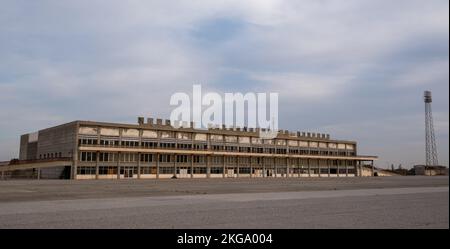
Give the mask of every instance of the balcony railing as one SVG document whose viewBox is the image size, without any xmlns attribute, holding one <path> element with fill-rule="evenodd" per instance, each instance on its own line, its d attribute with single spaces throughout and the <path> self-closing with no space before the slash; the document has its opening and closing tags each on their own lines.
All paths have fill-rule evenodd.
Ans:
<svg viewBox="0 0 450 249">
<path fill-rule="evenodd" d="M 84 144 L 80 144 L 79 146 L 89 147 L 110 148 L 143 149 L 160 149 L 178 151 L 182 150 L 185 151 L 205 151 L 228 152 L 236 152 L 256 154 L 264 154 L 287 155 L 303 155 L 324 156 L 328 156 L 351 157 L 356 156 L 355 152 L 342 149 L 334 150 L 296 150 L 299 153 L 293 153 L 287 149 L 280 150 L 280 148 L 276 147 L 263 147 L 263 150 L 256 151 L 252 148 L 248 151 L 240 151 L 239 147 L 232 147 L 235 149 L 226 149 L 227 145 L 222 148 L 211 148 L 213 147 L 205 148 L 196 148 L 195 145 L 191 148 L 178 148 L 177 146 L 173 147 L 159 147 L 135 146 L 113 145 Z"/>
</svg>

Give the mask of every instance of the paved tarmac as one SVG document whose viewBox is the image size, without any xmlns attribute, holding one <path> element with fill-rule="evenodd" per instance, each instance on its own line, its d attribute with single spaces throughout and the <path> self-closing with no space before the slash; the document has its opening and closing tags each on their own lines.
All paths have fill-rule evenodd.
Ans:
<svg viewBox="0 0 450 249">
<path fill-rule="evenodd" d="M 377 178 L 267 179 L 182 179 L 156 181 L 152 180 L 96 181 L 0 181 L 0 228 L 444 228 L 449 229 L 449 197 L 448 177 L 375 177 Z"/>
</svg>

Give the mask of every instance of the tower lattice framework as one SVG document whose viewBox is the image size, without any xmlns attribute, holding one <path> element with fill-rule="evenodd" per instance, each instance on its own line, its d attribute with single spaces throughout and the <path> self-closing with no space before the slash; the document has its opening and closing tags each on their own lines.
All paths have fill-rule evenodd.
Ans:
<svg viewBox="0 0 450 249">
<path fill-rule="evenodd" d="M 431 92 L 429 91 L 425 91 L 424 93 L 425 111 L 425 124 L 426 156 L 426 165 L 429 166 L 434 166 L 438 165 L 437 152 L 435 137 L 433 121 L 431 103 L 432 103 L 432 99 Z"/>
</svg>

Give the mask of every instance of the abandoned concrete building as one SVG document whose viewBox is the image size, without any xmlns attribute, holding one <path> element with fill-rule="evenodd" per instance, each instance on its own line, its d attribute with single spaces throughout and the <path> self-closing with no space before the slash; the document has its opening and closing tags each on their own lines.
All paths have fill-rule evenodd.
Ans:
<svg viewBox="0 0 450 249">
<path fill-rule="evenodd" d="M 183 178 L 268 177 L 347 177 L 361 176 L 362 167 L 373 167 L 373 161 L 378 158 L 374 156 L 362 156 L 357 154 L 357 143 L 353 141 L 334 140 L 327 134 L 300 132 L 279 131 L 275 139 L 260 139 L 259 129 L 245 128 L 224 128 L 194 129 L 192 125 L 188 128 L 173 128 L 168 120 L 148 118 L 146 123 L 141 116 L 136 124 L 123 124 L 87 121 L 75 121 L 21 136 L 19 160 L 0 167 L 3 177 L 12 177 L 15 171 L 27 172 L 37 178 L 82 179 L 113 179 L 134 178 L 138 179 Z"/>
</svg>

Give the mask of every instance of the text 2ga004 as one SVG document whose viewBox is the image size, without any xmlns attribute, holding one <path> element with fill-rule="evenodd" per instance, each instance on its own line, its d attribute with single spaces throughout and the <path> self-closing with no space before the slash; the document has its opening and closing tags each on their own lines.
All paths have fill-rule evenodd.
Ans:
<svg viewBox="0 0 450 249">
<path fill-rule="evenodd" d="M 262 244 L 267 243 L 271 244 L 273 242 L 272 238 L 272 234 L 222 234 L 221 237 L 221 243 L 224 244 Z"/>
</svg>

